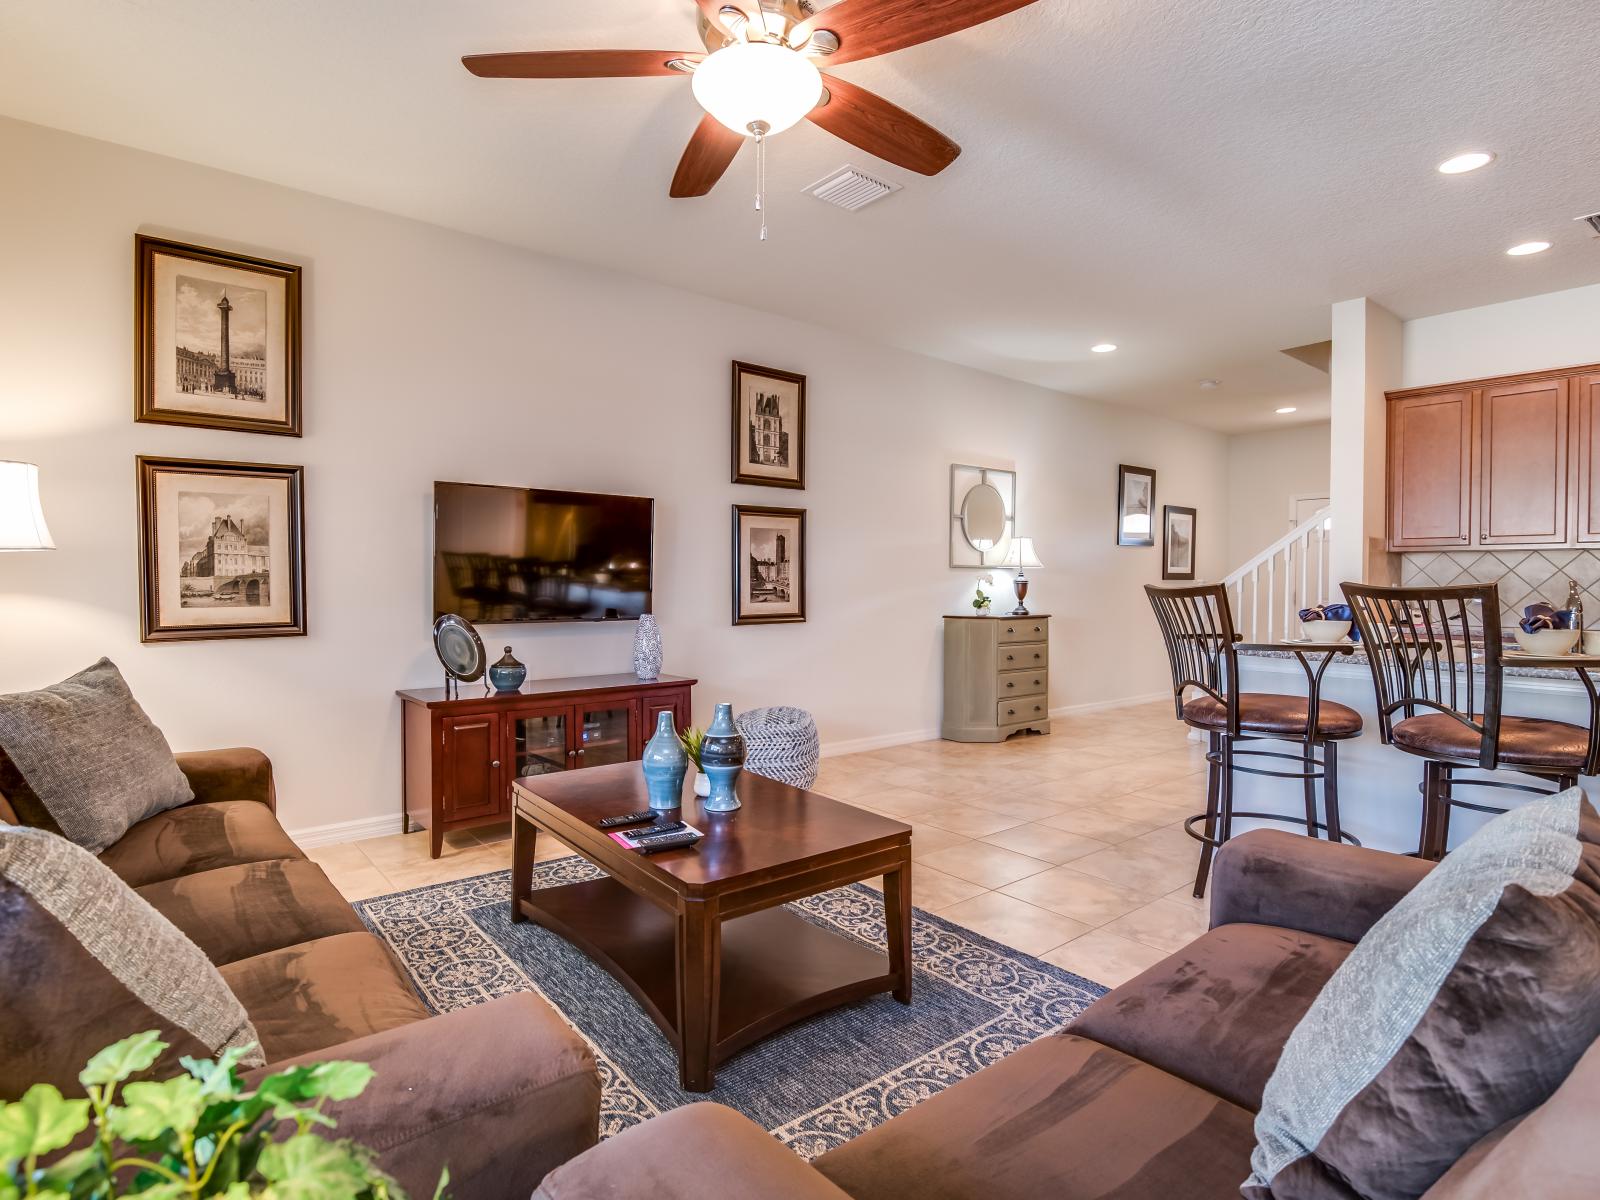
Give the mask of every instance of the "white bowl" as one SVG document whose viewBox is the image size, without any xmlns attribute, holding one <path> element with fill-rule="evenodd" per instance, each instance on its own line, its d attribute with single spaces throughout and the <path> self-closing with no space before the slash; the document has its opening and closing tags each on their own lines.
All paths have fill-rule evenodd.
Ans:
<svg viewBox="0 0 1600 1200">
<path fill-rule="evenodd" d="M 1302 630 L 1308 640 L 1320 643 L 1332 643 L 1344 640 L 1349 634 L 1352 622 L 1348 620 L 1325 620 L 1302 621 Z"/>
<path fill-rule="evenodd" d="M 1529 633 L 1517 626 L 1514 630 L 1515 640 L 1521 649 L 1530 654 L 1540 656 L 1557 656 L 1569 653 L 1577 643 L 1580 631 L 1569 629 L 1542 629 Z"/>
</svg>

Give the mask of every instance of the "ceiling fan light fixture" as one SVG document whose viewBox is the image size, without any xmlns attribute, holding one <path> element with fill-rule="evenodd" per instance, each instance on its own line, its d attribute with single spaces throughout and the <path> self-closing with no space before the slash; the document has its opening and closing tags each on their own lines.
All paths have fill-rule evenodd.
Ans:
<svg viewBox="0 0 1600 1200">
<path fill-rule="evenodd" d="M 783 132 L 804 118 L 820 101 L 823 87 L 820 72 L 808 58 L 783 45 L 758 41 L 732 43 L 714 52 L 699 64 L 692 77 L 692 91 L 698 103 L 721 124 L 741 135 L 754 136 L 756 126 L 765 125 L 764 134 Z"/>
</svg>

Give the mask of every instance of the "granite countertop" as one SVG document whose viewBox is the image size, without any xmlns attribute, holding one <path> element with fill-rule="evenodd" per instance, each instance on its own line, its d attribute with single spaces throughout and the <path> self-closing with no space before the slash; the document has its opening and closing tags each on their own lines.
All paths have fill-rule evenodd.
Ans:
<svg viewBox="0 0 1600 1200">
<path fill-rule="evenodd" d="M 1518 666 L 1508 659 L 1503 664 L 1503 676 L 1512 677 L 1563 680 L 1577 683 L 1575 663 L 1573 667 Z M 1286 647 L 1282 649 L 1242 649 L 1237 652 L 1242 656 L 1293 660 L 1296 656 L 1295 650 Z M 1348 664 L 1367 667 L 1367 655 L 1358 647 L 1349 654 L 1339 655 L 1331 665 Z M 1481 664 L 1473 663 L 1473 670 L 1481 674 L 1484 669 Z M 1315 649 L 1317 644 L 1307 643 L 1306 649 Z"/>
</svg>

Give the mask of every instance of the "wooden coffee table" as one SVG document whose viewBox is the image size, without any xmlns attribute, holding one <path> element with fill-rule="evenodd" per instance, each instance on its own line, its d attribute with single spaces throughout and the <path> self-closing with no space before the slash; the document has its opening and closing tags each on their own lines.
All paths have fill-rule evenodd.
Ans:
<svg viewBox="0 0 1600 1200">
<path fill-rule="evenodd" d="M 903 1004 L 912 1001 L 910 829 L 907 825 L 820 795 L 743 772 L 736 787 L 744 807 L 732 813 L 707 813 L 686 780 L 681 818 L 706 834 L 695 847 L 645 856 L 624 848 L 594 826 L 602 818 L 649 807 L 640 764 L 632 762 L 517 779 L 514 786 L 512 921 L 533 920 L 582 948 L 630 991 L 679 1053 L 681 1087 L 698 1093 L 712 1089 L 714 1067 L 755 1041 L 809 1015 L 879 992 L 890 991 Z M 883 875 L 888 957 L 782 908 L 788 902 L 878 875 Z M 607 878 L 534 891 L 532 885 L 535 845 L 539 830 L 557 837 L 607 874 Z"/>
</svg>

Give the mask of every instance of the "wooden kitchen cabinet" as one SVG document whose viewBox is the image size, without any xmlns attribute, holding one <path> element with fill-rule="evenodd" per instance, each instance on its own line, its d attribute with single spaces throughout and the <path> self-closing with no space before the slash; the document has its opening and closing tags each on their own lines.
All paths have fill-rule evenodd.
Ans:
<svg viewBox="0 0 1600 1200">
<path fill-rule="evenodd" d="M 1600 373 L 1577 377 L 1573 382 L 1573 454 L 1577 464 L 1573 492 L 1573 539 L 1580 544 L 1600 543 L 1600 481 L 1595 472 L 1600 468 Z"/>
<path fill-rule="evenodd" d="M 1395 550 L 1465 547 L 1471 543 L 1471 497 L 1474 394 L 1470 389 L 1391 399 L 1388 412 L 1389 515 L 1390 547 Z"/>
<path fill-rule="evenodd" d="M 1477 543 L 1483 545 L 1559 545 L 1568 541 L 1569 435 L 1570 420 L 1568 380 L 1561 379 L 1488 386 L 1478 394 L 1479 450 L 1480 469 Z"/>
</svg>

